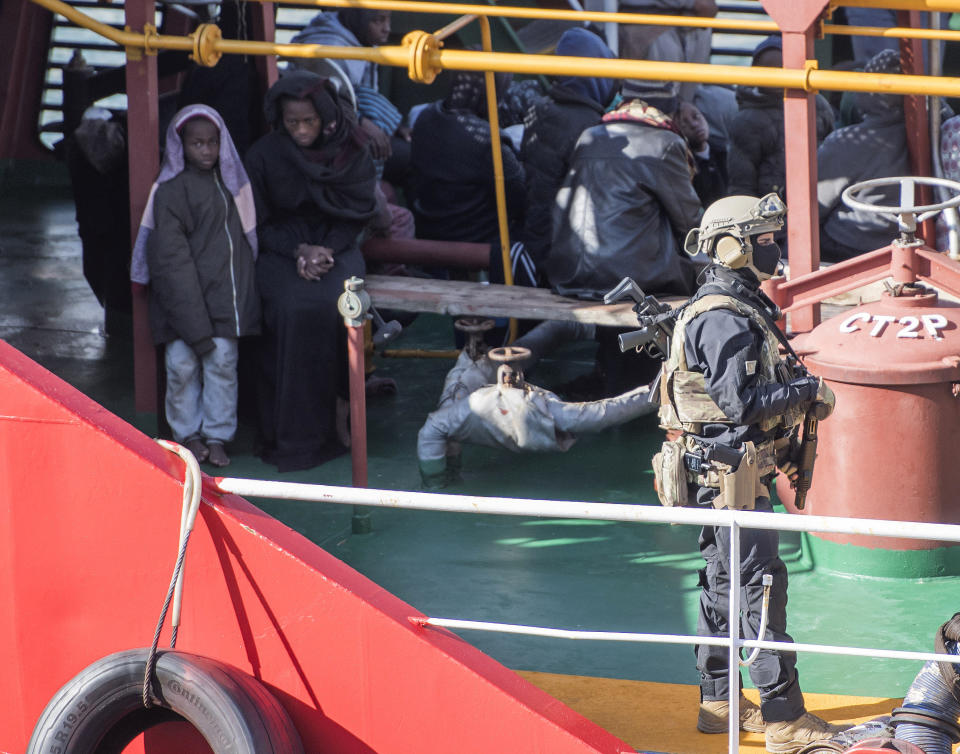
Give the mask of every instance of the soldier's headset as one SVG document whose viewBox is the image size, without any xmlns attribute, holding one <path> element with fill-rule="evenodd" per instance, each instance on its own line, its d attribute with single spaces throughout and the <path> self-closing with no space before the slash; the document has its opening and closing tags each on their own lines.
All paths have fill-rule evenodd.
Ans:
<svg viewBox="0 0 960 754">
<path fill-rule="evenodd" d="M 715 240 L 714 253 L 719 262 L 730 269 L 739 269 L 750 263 L 753 249 L 749 241 L 742 240 L 733 235 L 724 234 Z"/>
</svg>

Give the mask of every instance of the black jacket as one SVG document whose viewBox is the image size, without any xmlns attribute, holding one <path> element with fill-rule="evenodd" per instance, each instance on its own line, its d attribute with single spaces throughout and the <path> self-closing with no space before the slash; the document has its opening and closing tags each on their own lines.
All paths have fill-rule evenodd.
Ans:
<svg viewBox="0 0 960 754">
<path fill-rule="evenodd" d="M 485 242 L 492 242 L 499 238 L 489 124 L 483 119 L 471 113 L 450 110 L 441 102 L 436 102 L 424 109 L 415 122 L 412 135 L 411 161 L 416 183 L 416 199 L 413 207 L 418 237 L 437 240 Z M 503 140 L 501 147 L 509 224 L 513 229 L 522 223 L 524 203 L 523 169 L 515 153 Z"/>
<path fill-rule="evenodd" d="M 737 91 L 737 99 L 740 109 L 730 127 L 730 141 L 728 154 L 729 194 L 742 194 L 760 197 L 773 191 L 785 197 L 785 142 L 783 97 L 782 90 L 756 87 L 740 87 Z M 833 112 L 825 99 L 817 94 L 816 103 L 817 140 L 819 145 L 833 129 L 834 125 Z"/>
<path fill-rule="evenodd" d="M 816 380 L 803 377 L 788 384 L 759 383 L 758 376 L 764 333 L 751 319 L 729 309 L 714 309 L 700 314 L 687 324 L 684 335 L 684 349 L 689 370 L 703 373 L 707 392 L 733 424 L 705 424 L 702 430 L 703 436 L 737 447 L 744 441 L 759 442 L 772 437 L 773 433 L 765 433 L 756 425 L 760 422 L 781 415 L 788 409 L 812 401 L 816 394 Z M 759 311 L 770 306 L 761 296 L 756 278 L 748 271 L 734 271 L 715 265 L 703 271 L 704 282 L 693 299 L 719 293 L 733 295 Z"/>
<path fill-rule="evenodd" d="M 684 236 L 700 220 L 701 206 L 692 184 L 685 139 L 673 131 L 633 121 L 618 120 L 600 123 L 584 132 L 576 145 L 569 172 L 554 205 L 551 250 L 546 266 L 550 285 L 562 295 L 599 299 L 625 276 L 631 276 L 646 293 L 691 294 L 697 268 L 681 247 Z"/>
<path fill-rule="evenodd" d="M 210 349 L 212 337 L 236 337 L 258 334 L 260 326 L 259 300 L 255 290 L 253 253 L 245 237 L 232 196 L 221 182 L 217 171 L 200 171 L 188 166 L 183 172 L 158 187 L 154 199 L 155 226 L 147 241 L 147 257 L 150 273 L 150 319 L 154 340 L 158 344 L 182 339 L 200 353 Z"/>
<path fill-rule="evenodd" d="M 556 196 L 566 177 L 575 145 L 583 131 L 600 123 L 605 107 L 590 98 L 559 85 L 555 85 L 529 109 L 525 121 L 521 157 L 525 171 L 526 199 L 527 203 L 523 239 L 527 249 L 539 268 L 548 255 L 551 238 L 551 217 Z"/>
</svg>

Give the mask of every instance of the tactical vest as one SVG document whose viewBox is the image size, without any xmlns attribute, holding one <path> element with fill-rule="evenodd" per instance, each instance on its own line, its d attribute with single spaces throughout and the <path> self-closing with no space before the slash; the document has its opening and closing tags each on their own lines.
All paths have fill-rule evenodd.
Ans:
<svg viewBox="0 0 960 754">
<path fill-rule="evenodd" d="M 700 434 L 704 423 L 734 424 L 707 393 L 703 373 L 688 370 L 685 351 L 685 329 L 692 320 L 704 312 L 719 309 L 732 310 L 750 319 L 764 335 L 757 372 L 759 382 L 763 384 L 788 382 L 790 377 L 787 362 L 779 355 L 779 340 L 761 315 L 753 308 L 730 295 L 712 294 L 695 299 L 683 309 L 676 322 L 670 352 L 662 367 L 659 419 L 663 429 L 680 429 L 687 433 Z M 803 421 L 804 411 L 798 406 L 777 417 L 772 417 L 758 423 L 759 429 L 767 433 L 778 426 L 789 430 Z"/>
</svg>

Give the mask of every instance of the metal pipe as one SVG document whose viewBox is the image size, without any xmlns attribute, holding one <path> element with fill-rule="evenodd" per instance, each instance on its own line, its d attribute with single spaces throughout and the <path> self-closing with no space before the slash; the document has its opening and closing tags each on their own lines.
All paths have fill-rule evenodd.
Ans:
<svg viewBox="0 0 960 754">
<path fill-rule="evenodd" d="M 458 350 L 436 350 L 414 349 L 387 349 L 380 352 L 380 356 L 388 358 L 424 358 L 447 359 L 457 359 L 461 352 Z"/>
<path fill-rule="evenodd" d="M 730 638 L 681 635 L 573 630 L 478 621 L 430 617 L 410 619 L 417 624 L 451 629 L 472 630 L 577 640 L 618 641 L 640 643 L 657 643 L 685 645 L 729 646 Z M 738 639 L 736 643 L 746 647 L 761 645 L 765 649 L 797 651 L 833 655 L 841 655 L 914 661 L 942 661 L 960 665 L 960 657 L 955 655 L 882 649 L 794 643 L 790 642 L 760 642 Z M 731 711 L 731 719 L 736 719 Z"/>
<path fill-rule="evenodd" d="M 434 38 L 438 40 L 443 40 L 459 31 L 468 25 L 477 18 L 476 14 L 465 15 L 443 27 L 433 34 Z"/>
<path fill-rule="evenodd" d="M 959 78 L 817 70 L 815 61 L 810 60 L 804 69 L 790 69 L 563 56 L 436 49 L 422 49 L 425 61 L 435 70 L 506 71 L 523 74 L 543 74 L 557 76 L 591 76 L 609 78 L 630 78 L 799 89 L 805 91 L 827 90 L 936 95 L 950 97 L 960 96 Z M 369 48 L 287 44 L 239 40 L 209 39 L 208 53 L 275 55 L 302 58 L 327 58 L 364 60 L 384 65 L 414 69 L 414 46 L 389 46 Z M 154 52 L 159 49 L 196 50 L 195 39 L 157 35 L 148 28 L 144 34 L 122 32 L 106 27 L 58 0 L 32 0 L 88 29 L 109 31 L 108 38 L 128 47 Z M 395 7 L 401 0 L 351 0 L 351 5 L 374 7 L 379 2 Z M 468 8 L 481 18 L 487 8 L 475 6 L 457 6 Z"/>
<path fill-rule="evenodd" d="M 734 31 L 740 30 L 773 33 L 779 31 L 774 21 L 751 21 L 738 19 L 596 11 L 581 11 L 493 5 L 489 6 L 478 6 L 466 3 L 425 2 L 416 0 L 291 0 L 288 4 L 313 7 L 329 7 L 362 8 L 405 12 L 533 19 L 565 20 L 575 22 L 622 23 L 661 26 L 679 26 Z M 273 0 L 257 0 L 261 2 L 270 2 Z"/>
<path fill-rule="evenodd" d="M 823 24 L 822 29 L 824 34 L 855 36 L 864 36 L 931 40 L 954 41 L 960 40 L 960 32 L 947 29 L 932 29 L 901 27 L 871 27 L 849 26 L 834 24 Z"/>
<path fill-rule="evenodd" d="M 840 0 L 835 6 L 854 7 L 864 7 L 882 9 L 927 11 L 934 12 L 938 11 L 947 12 L 960 12 L 960 1 L 956 0 Z"/>
<path fill-rule="evenodd" d="M 418 265 L 452 267 L 474 270 L 488 269 L 490 260 L 490 245 L 466 242 L 451 242 L 422 239 L 398 239 L 370 238 L 362 246 L 362 253 L 367 261 L 389 262 Z"/>
<path fill-rule="evenodd" d="M 942 123 L 941 110 L 942 104 L 939 97 L 932 97 L 930 116 L 930 141 L 932 146 L 931 155 L 934 177 L 945 178 L 940 149 Z M 955 208 L 949 208 L 943 212 L 942 217 L 947 230 L 948 253 L 951 259 L 960 260 L 960 216 Z M 939 77 L 942 73 L 943 52 L 941 44 L 934 44 L 929 46 L 930 75 Z M 941 28 L 941 13 L 935 12 L 930 17 L 931 27 L 937 31 Z M 946 189 L 937 185 L 934 189 L 939 202 L 945 201 L 949 198 Z"/>
<path fill-rule="evenodd" d="M 684 508 L 665 508 L 642 505 L 475 496 L 345 487 L 251 479 L 217 477 L 212 480 L 220 491 L 247 496 L 408 509 L 524 516 L 534 516 L 633 522 L 670 523 L 703 526 L 730 526 L 734 523 L 747 528 L 806 531 L 953 542 L 960 542 L 960 525 L 809 515 L 799 516 L 785 513 Z"/>
<path fill-rule="evenodd" d="M 495 79 L 495 73 L 491 70 L 484 71 L 494 173 L 495 194 L 504 281 L 507 286 L 514 285 L 510 255 L 510 241 L 507 214 L 505 189 Z M 483 51 L 492 54 L 492 43 L 489 20 L 486 16 L 478 17 L 480 24 Z M 509 321 L 509 342 L 513 342 L 518 336 L 518 322 L 512 317 Z"/>
<path fill-rule="evenodd" d="M 366 433 L 365 378 L 363 324 L 359 326 L 347 325 L 350 405 L 350 427 L 351 435 L 350 442 L 352 453 L 352 484 L 356 487 L 365 487 L 367 482 Z"/>
<path fill-rule="evenodd" d="M 356 7 L 426 13 L 472 14 L 511 18 L 565 20 L 580 22 L 623 23 L 643 25 L 706 28 L 723 31 L 750 31 L 776 33 L 779 29 L 774 21 L 755 21 L 733 18 L 704 17 L 598 11 L 528 8 L 512 6 L 496 6 L 485 13 L 471 5 L 456 3 L 427 3 L 414 0 L 289 0 L 292 5 L 331 7 Z M 823 24 L 822 32 L 833 34 L 955 40 L 960 32 L 942 31 L 943 36 L 937 36 L 929 30 L 904 27 L 869 27 Z M 885 7 L 872 0 L 860 3 L 853 0 L 837 5 Z M 903 8 L 914 0 L 887 0 L 890 8 Z M 952 0 L 956 10 L 960 10 L 960 1 Z M 925 0 L 915 0 L 922 5 Z M 271 0 L 258 0 L 265 3 Z"/>
</svg>

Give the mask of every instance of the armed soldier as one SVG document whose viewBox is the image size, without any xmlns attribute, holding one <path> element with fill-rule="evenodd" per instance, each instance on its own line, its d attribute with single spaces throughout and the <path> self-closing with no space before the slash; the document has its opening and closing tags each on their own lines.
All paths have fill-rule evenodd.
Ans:
<svg viewBox="0 0 960 754">
<path fill-rule="evenodd" d="M 782 227 L 786 207 L 774 193 L 761 198 L 734 195 L 715 202 L 705 211 L 700 226 L 689 232 L 684 247 L 689 254 L 704 252 L 713 263 L 703 271 L 702 285 L 677 317 L 660 384 L 660 420 L 669 437 L 653 461 L 659 496 L 664 504 L 770 511 L 769 487 L 776 472 L 775 441 L 794 435 L 806 412 L 816 401 L 821 418 L 832 410 L 833 393 L 816 378 L 795 369 L 778 353 L 780 344 L 791 350 L 776 326 L 777 308 L 759 289 L 761 282 L 775 275 L 781 255 L 773 234 Z M 740 729 L 765 733 L 767 751 L 779 754 L 795 752 L 811 741 L 827 738 L 841 730 L 806 711 L 795 668 L 796 654 L 762 650 L 748 670 L 761 696 L 759 708 L 740 695 Z M 758 636 L 765 575 L 772 577 L 766 640 L 793 641 L 786 631 L 787 571 L 778 554 L 779 532 L 743 528 L 741 535 L 742 633 L 750 639 Z M 707 567 L 700 571 L 699 635 L 728 636 L 729 528 L 705 526 L 698 542 Z M 704 733 L 725 733 L 728 725 L 728 648 L 702 645 L 695 648 L 702 692 L 697 727 Z M 780 468 L 795 479 L 796 465 L 785 459 Z"/>
</svg>

